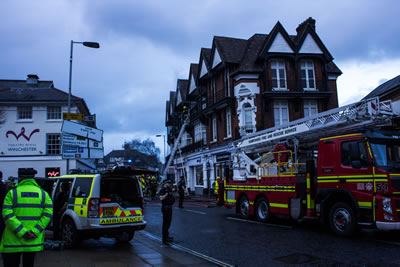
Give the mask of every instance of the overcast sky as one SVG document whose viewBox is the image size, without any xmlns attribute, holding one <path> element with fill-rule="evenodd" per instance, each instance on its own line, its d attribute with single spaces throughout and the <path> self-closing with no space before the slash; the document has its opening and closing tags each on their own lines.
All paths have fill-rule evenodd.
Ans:
<svg viewBox="0 0 400 267">
<path fill-rule="evenodd" d="M 224 0 L 111 0 L 0 0 L 0 79 L 25 79 L 27 74 L 37 74 L 41 80 L 53 80 L 57 88 L 68 91 L 70 40 L 100 42 L 101 49 L 91 49 L 75 43 L 73 58 L 72 93 L 85 99 L 91 112 L 97 114 L 97 126 L 104 131 L 105 154 L 121 147 L 125 140 L 151 137 L 163 152 L 163 138 L 155 138 L 155 134 L 166 134 L 165 121 L 165 104 L 170 92 L 176 90 L 176 79 L 187 79 L 190 63 L 198 63 L 201 47 L 211 48 L 213 35 L 248 39 L 255 33 L 268 34 L 279 20 L 289 34 L 296 35 L 296 26 L 309 17 L 316 19 L 317 33 L 334 58 L 334 61 L 344 74 L 338 78 L 339 105 L 344 105 L 358 100 L 382 83 L 400 74 L 400 24 L 397 20 L 400 7 L 400 0 L 340 0 L 332 1 L 318 0 L 314 1 Z"/>
</svg>

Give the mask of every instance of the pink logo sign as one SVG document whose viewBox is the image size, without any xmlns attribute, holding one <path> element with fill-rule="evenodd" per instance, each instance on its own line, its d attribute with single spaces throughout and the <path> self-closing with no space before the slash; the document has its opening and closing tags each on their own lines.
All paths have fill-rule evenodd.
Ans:
<svg viewBox="0 0 400 267">
<path fill-rule="evenodd" d="M 9 135 L 9 134 L 13 135 L 18 141 L 21 136 L 27 140 L 29 143 L 30 139 L 34 133 L 40 132 L 40 130 L 38 129 L 33 130 L 30 134 L 29 137 L 25 135 L 25 128 L 23 127 L 22 126 L 21 131 L 18 135 L 13 131 L 7 131 L 6 136 L 7 139 Z"/>
</svg>

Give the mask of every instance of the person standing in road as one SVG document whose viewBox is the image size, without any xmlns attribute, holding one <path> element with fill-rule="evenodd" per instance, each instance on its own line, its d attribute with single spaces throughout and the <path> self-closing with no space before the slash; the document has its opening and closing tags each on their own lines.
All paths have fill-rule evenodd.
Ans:
<svg viewBox="0 0 400 267">
<path fill-rule="evenodd" d="M 17 186 L 11 189 L 6 195 L 4 202 L 2 214 L 5 223 L 5 227 L 0 246 L 0 250 L 3 259 L 4 267 L 10 267 L 19 266 L 22 254 L 24 267 L 33 267 L 36 252 L 43 250 L 44 237 L 45 233 L 45 229 L 51 220 L 53 211 L 52 205 L 52 201 L 47 192 L 40 188 L 33 178 L 37 171 L 31 168 L 26 169 L 20 169 L 18 173 L 20 180 Z"/>
<path fill-rule="evenodd" d="M 179 208 L 185 208 L 183 207 L 184 197 L 184 193 L 186 188 L 185 183 L 183 177 L 181 177 L 180 182 L 178 184 L 179 203 Z"/>
<path fill-rule="evenodd" d="M 163 187 L 160 191 L 159 193 L 162 206 L 163 221 L 162 228 L 162 239 L 163 243 L 166 243 L 173 242 L 173 238 L 169 236 L 169 229 L 171 224 L 172 216 L 172 207 L 175 201 L 175 198 L 172 193 L 172 189 L 171 188 L 172 184 L 171 180 L 167 179 L 162 182 Z"/>
</svg>

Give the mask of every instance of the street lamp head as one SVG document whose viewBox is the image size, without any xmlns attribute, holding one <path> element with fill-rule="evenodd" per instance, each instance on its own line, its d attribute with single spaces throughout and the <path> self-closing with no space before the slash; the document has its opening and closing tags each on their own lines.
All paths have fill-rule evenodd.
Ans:
<svg viewBox="0 0 400 267">
<path fill-rule="evenodd" d="M 162 137 L 164 135 L 158 134 L 157 133 L 156 137 Z"/>
<path fill-rule="evenodd" d="M 94 48 L 100 48 L 100 47 L 99 43 L 95 42 L 83 42 L 82 44 L 87 47 Z"/>
</svg>

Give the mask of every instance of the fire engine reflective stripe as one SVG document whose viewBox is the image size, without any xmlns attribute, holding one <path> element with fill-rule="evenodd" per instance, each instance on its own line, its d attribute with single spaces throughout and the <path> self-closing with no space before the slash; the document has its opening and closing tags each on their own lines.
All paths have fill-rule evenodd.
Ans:
<svg viewBox="0 0 400 267">
<path fill-rule="evenodd" d="M 327 140 L 339 138 L 346 137 L 356 136 L 360 136 L 362 134 L 360 133 L 354 133 L 356 134 L 352 134 L 337 136 L 325 138 L 321 138 L 320 140 Z"/>
<path fill-rule="evenodd" d="M 295 186 L 241 186 L 229 185 L 225 187 L 228 190 L 246 190 L 263 191 L 267 191 L 286 192 L 295 192 Z"/>
<path fill-rule="evenodd" d="M 372 207 L 372 203 L 370 202 L 358 202 L 359 207 Z"/>
<path fill-rule="evenodd" d="M 373 212 L 373 219 L 374 223 L 376 220 L 376 216 L 375 211 L 376 207 L 375 203 L 376 199 L 375 201 L 375 196 L 373 196 L 373 208 L 372 206 Z"/>
<path fill-rule="evenodd" d="M 373 181 L 378 182 L 388 182 L 388 179 L 376 179 Z"/>
<path fill-rule="evenodd" d="M 236 203 L 236 200 L 234 199 L 227 199 L 226 202 L 229 203 Z"/>
<path fill-rule="evenodd" d="M 288 204 L 274 203 L 269 203 L 270 207 L 279 208 L 288 208 Z"/>
<path fill-rule="evenodd" d="M 251 205 L 254 205 L 254 202 L 249 201 L 250 206 Z"/>
<path fill-rule="evenodd" d="M 348 179 L 345 181 L 350 182 L 372 182 L 375 180 L 373 179 Z"/>
<path fill-rule="evenodd" d="M 333 183 L 333 182 L 337 183 L 340 181 L 338 180 L 319 180 L 316 182 L 321 183 Z"/>
<path fill-rule="evenodd" d="M 374 159 L 371 148 L 369 142 L 366 142 L 367 144 L 368 151 L 371 159 L 373 160 Z"/>
</svg>

